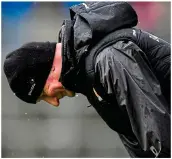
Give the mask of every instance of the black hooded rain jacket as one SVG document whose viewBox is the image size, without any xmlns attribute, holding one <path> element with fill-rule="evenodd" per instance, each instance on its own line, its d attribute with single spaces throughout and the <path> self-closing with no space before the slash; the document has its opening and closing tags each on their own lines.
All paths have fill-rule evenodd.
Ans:
<svg viewBox="0 0 172 159">
<path fill-rule="evenodd" d="M 129 4 L 125 2 L 90 2 L 77 5 L 70 8 L 71 20 L 64 20 L 59 36 L 59 40 L 63 45 L 62 51 L 63 57 L 62 72 L 60 80 L 65 87 L 75 92 L 84 94 L 92 105 L 103 119 L 112 129 L 118 133 L 122 141 L 129 153 L 132 157 L 170 157 L 170 48 L 170 44 L 157 37 L 139 29 L 134 28 L 137 24 L 137 14 Z M 116 41 L 116 32 L 121 33 L 117 31 L 121 31 L 122 38 Z M 132 38 L 125 39 L 128 35 Z"/>
</svg>

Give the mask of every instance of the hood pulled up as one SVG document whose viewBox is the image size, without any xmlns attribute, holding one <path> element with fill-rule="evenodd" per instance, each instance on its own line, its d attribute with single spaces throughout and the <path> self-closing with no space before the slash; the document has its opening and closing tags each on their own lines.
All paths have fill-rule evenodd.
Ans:
<svg viewBox="0 0 172 159">
<path fill-rule="evenodd" d="M 81 68 L 80 64 L 82 60 L 88 54 L 90 49 L 104 37 L 113 31 L 118 30 L 124 28 L 130 28 L 136 26 L 138 21 L 137 15 L 134 9 L 128 3 L 124 2 L 88 2 L 86 3 L 82 3 L 78 5 L 73 6 L 69 9 L 70 11 L 70 20 L 64 20 L 62 27 L 59 34 L 59 42 L 62 42 L 62 49 L 63 59 L 61 79 L 63 85 L 68 87 L 77 82 L 76 80 L 76 73 L 78 74 Z"/>
</svg>

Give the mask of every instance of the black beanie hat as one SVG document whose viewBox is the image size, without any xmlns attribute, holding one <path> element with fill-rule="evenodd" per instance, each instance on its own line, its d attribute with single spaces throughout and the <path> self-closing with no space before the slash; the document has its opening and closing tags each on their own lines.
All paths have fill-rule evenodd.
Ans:
<svg viewBox="0 0 172 159">
<path fill-rule="evenodd" d="M 24 45 L 20 48 L 14 51 L 7 55 L 7 56 L 4 63 L 4 71 L 7 77 L 10 87 L 17 97 L 26 102 L 35 104 L 43 89 L 46 82 L 48 76 L 52 67 L 53 62 L 55 53 L 56 45 L 56 43 L 44 42 L 32 42 Z"/>
</svg>

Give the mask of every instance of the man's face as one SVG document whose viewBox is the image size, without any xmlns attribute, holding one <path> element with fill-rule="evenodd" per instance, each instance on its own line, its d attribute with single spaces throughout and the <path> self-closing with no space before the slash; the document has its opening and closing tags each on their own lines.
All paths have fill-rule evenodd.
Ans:
<svg viewBox="0 0 172 159">
<path fill-rule="evenodd" d="M 60 102 L 59 100 L 66 96 L 71 97 L 75 96 L 75 93 L 64 88 L 61 82 L 58 81 L 59 77 L 58 69 L 57 69 L 54 67 L 53 67 L 49 75 L 45 85 L 43 91 L 38 100 L 38 101 L 42 100 L 45 101 L 50 104 L 57 107 L 58 105 L 59 107 Z"/>
<path fill-rule="evenodd" d="M 59 100 L 66 96 L 71 97 L 75 96 L 75 93 L 66 89 L 63 87 L 61 82 L 59 82 L 59 80 L 61 72 L 62 65 L 61 48 L 61 43 L 57 43 L 56 48 L 55 56 L 54 58 L 53 65 L 46 82 L 43 90 L 40 96 L 37 101 L 43 100 L 52 105 L 57 106 L 55 107 L 59 106 L 60 102 Z"/>
<path fill-rule="evenodd" d="M 38 101 L 42 100 L 45 101 L 50 104 L 57 107 L 58 106 L 60 105 L 60 99 L 61 99 L 66 96 L 70 97 L 74 97 L 75 95 L 75 93 L 64 88 L 60 82 L 57 79 L 53 81 L 49 83 L 50 82 L 46 82 L 44 89 L 41 95 L 38 100 Z"/>
</svg>

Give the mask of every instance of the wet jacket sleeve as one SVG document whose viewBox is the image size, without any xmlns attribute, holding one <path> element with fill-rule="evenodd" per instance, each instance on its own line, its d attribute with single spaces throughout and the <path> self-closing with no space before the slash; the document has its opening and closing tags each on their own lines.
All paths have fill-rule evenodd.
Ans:
<svg viewBox="0 0 172 159">
<path fill-rule="evenodd" d="M 115 45 L 110 46 L 106 48 L 97 56 L 96 63 L 95 67 L 97 76 L 100 78 L 100 82 L 105 89 L 107 94 L 112 95 L 117 99 L 118 105 L 114 105 L 114 107 L 119 107 L 122 109 L 126 109 L 128 114 L 132 129 L 133 132 L 141 146 L 144 151 L 147 151 L 152 149 L 158 153 L 163 149 L 170 149 L 170 116 L 168 112 L 166 107 L 166 103 L 162 94 L 161 89 L 159 83 L 151 70 L 143 59 L 140 50 L 132 49 L 136 46 L 131 42 L 126 43 L 122 49 L 118 50 Z"/>
</svg>

